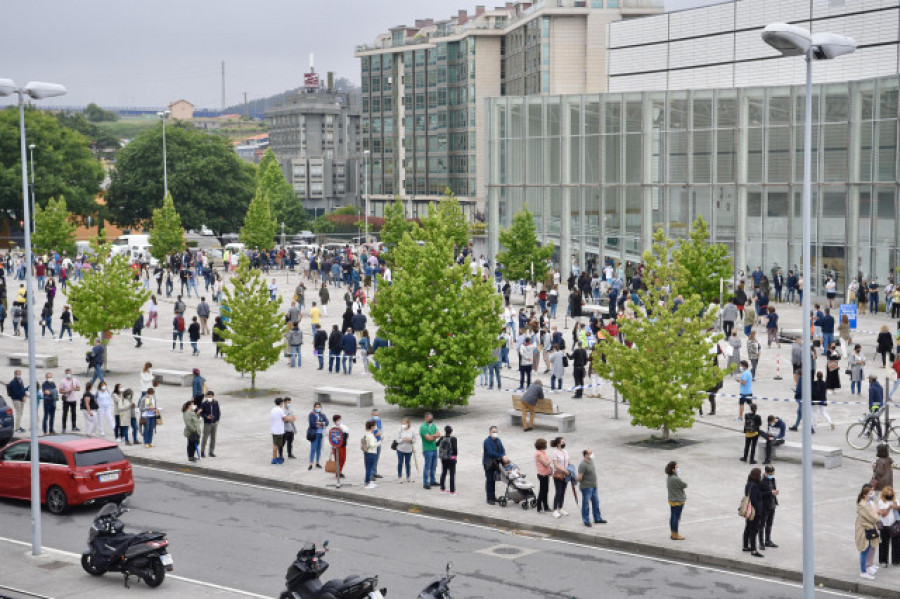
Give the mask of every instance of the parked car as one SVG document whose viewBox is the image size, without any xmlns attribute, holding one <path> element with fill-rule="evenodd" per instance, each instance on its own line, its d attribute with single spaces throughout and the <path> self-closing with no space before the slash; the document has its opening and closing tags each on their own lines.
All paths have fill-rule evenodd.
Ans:
<svg viewBox="0 0 900 599">
<path fill-rule="evenodd" d="M 14 422 L 13 409 L 5 399 L 0 395 L 0 447 L 2 447 L 8 443 L 12 437 L 14 432 Z"/>
<path fill-rule="evenodd" d="M 104 440 L 73 435 L 59 435 L 39 439 L 41 499 L 51 513 L 62 514 L 71 506 L 92 504 L 104 499 L 119 500 L 134 493 L 134 483 L 131 464 L 116 443 Z M 0 452 L 0 496 L 15 499 L 30 500 L 30 441 L 20 440 L 9 445 Z"/>
</svg>

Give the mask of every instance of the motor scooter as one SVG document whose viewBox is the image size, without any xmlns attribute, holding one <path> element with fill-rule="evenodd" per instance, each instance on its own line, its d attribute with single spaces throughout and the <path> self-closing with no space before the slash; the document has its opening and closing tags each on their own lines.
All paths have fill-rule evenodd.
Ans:
<svg viewBox="0 0 900 599">
<path fill-rule="evenodd" d="M 433 582 L 418 594 L 418 599 L 453 599 L 449 593 L 449 583 L 456 576 L 451 574 L 452 562 L 448 562 L 446 566 L 446 573 L 440 580 Z"/>
</svg>

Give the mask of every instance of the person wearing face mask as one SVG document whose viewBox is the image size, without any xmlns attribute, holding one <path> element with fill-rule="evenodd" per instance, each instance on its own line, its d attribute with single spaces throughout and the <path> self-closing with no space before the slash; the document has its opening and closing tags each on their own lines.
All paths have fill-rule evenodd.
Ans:
<svg viewBox="0 0 900 599">
<path fill-rule="evenodd" d="M 551 441 L 550 445 L 554 450 L 551 460 L 551 468 L 555 492 L 553 502 L 553 517 L 558 518 L 569 515 L 563 508 L 568 478 L 569 456 L 565 448 L 566 444 L 564 438 L 558 437 Z"/>
<path fill-rule="evenodd" d="M 78 432 L 80 429 L 76 427 L 76 415 L 78 403 L 80 398 L 78 393 L 81 389 L 80 383 L 70 369 L 66 369 L 64 380 L 59 383 L 58 388 L 60 395 L 63 399 L 62 432 L 66 433 L 66 424 L 69 412 L 71 412 L 71 417 L 72 431 Z"/>
<path fill-rule="evenodd" d="M 583 522 L 586 527 L 592 527 L 590 516 L 592 511 L 594 523 L 603 524 L 608 523 L 602 517 L 600 512 L 596 472 L 593 460 L 593 453 L 591 449 L 585 449 L 583 452 L 583 461 L 579 464 L 577 477 L 582 493 L 582 516 Z"/>
<path fill-rule="evenodd" d="M 52 373 L 47 372 L 44 381 L 41 386 L 41 404 L 43 407 L 43 413 L 42 430 L 44 435 L 51 434 L 55 434 L 55 420 L 56 406 L 58 398 L 58 391 Z"/>
<path fill-rule="evenodd" d="M 679 524 L 686 498 L 685 488 L 688 486 L 680 477 L 681 469 L 676 461 L 670 461 L 665 468 L 665 472 L 667 476 L 667 481 L 668 501 L 670 508 L 670 528 L 672 540 L 683 540 L 686 538 L 679 534 Z"/>
<path fill-rule="evenodd" d="M 307 440 L 311 442 L 309 457 L 309 465 L 308 470 L 312 470 L 314 464 L 316 468 L 322 468 L 320 462 L 324 430 L 329 424 L 329 420 L 322 411 L 322 407 L 319 402 L 315 402 L 313 409 L 308 416 Z"/>
<path fill-rule="evenodd" d="M 771 531 L 774 519 L 775 510 L 778 504 L 778 491 L 774 475 L 775 470 L 773 466 L 767 465 L 765 468 L 765 474 L 760 481 L 759 486 L 761 497 L 761 508 L 756 517 L 758 533 L 758 541 L 759 549 L 770 548 L 777 548 L 778 546 L 771 541 Z"/>
<path fill-rule="evenodd" d="M 857 497 L 855 531 L 855 539 L 856 547 L 859 552 L 860 578 L 873 580 L 878 568 L 873 565 L 875 549 L 879 546 L 880 536 L 877 527 L 879 517 L 875 507 L 870 503 L 874 500 L 875 494 L 870 484 L 864 484 Z"/>
<path fill-rule="evenodd" d="M 114 432 L 114 420 L 113 416 L 114 406 L 114 401 L 105 381 L 100 381 L 96 397 L 97 404 L 98 408 L 97 413 L 97 428 L 101 437 L 106 437 L 106 431 Z"/>
<path fill-rule="evenodd" d="M 407 418 L 401 419 L 401 427 L 395 442 L 395 447 L 398 458 L 398 464 L 397 468 L 398 476 L 398 482 L 403 483 L 402 473 L 405 464 L 406 475 L 405 482 L 410 483 L 415 481 L 410 478 L 410 467 L 411 457 L 414 451 L 415 434 L 411 427 L 411 421 Z"/>
<path fill-rule="evenodd" d="M 892 566 L 900 566 L 900 535 L 892 535 L 892 526 L 898 521 L 897 512 L 900 508 L 892 486 L 884 486 L 876 499 L 875 504 L 882 525 L 881 532 L 881 542 L 879 546 L 879 567 L 888 567 L 889 552 Z"/>
<path fill-rule="evenodd" d="M 437 427 L 434 423 L 432 413 L 426 412 L 424 416 L 424 423 L 420 425 L 419 432 L 422 442 L 422 449 L 424 461 L 423 474 L 423 488 L 428 489 L 437 485 L 436 478 L 437 452 L 437 441 L 440 436 Z"/>
<path fill-rule="evenodd" d="M 489 436 L 483 441 L 483 465 L 485 473 L 485 486 L 487 503 L 492 505 L 496 504 L 495 485 L 495 474 L 498 470 L 500 461 L 506 454 L 502 442 L 499 437 L 499 432 L 497 426 L 491 426 L 489 430 Z"/>
</svg>

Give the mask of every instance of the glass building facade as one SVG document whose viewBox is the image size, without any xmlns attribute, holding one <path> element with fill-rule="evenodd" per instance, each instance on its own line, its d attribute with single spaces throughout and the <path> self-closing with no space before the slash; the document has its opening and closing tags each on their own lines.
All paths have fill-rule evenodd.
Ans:
<svg viewBox="0 0 900 599">
<path fill-rule="evenodd" d="M 540 239 L 557 247 L 561 270 L 566 277 L 574 259 L 582 266 L 612 260 L 616 263 L 637 262 L 659 226 L 671 237 L 685 237 L 697 215 L 711 223 L 712 240 L 727 244 L 733 252 L 736 269 L 796 269 L 801 265 L 801 222 L 803 167 L 804 86 L 779 87 L 494 98 L 488 101 L 487 219 L 489 252 L 497 253 L 499 228 L 508 227 L 514 214 L 527 206 L 534 216 Z M 877 275 L 882 282 L 898 264 L 898 77 L 816 85 L 813 92 L 812 221 L 813 291 L 820 292 L 826 275 L 836 276 L 840 293 L 845 293 L 848 277 Z"/>
</svg>

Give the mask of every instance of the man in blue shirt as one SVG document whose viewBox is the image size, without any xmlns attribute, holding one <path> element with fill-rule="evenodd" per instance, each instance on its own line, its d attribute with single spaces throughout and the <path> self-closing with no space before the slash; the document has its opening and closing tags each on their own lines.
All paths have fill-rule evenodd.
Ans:
<svg viewBox="0 0 900 599">
<path fill-rule="evenodd" d="M 869 388 L 869 410 L 870 414 L 878 414 L 884 405 L 884 395 L 883 388 L 878 381 L 875 374 L 868 374 Z M 873 420 L 879 439 L 882 439 L 882 429 L 879 416 Z"/>
<path fill-rule="evenodd" d="M 737 421 L 743 421 L 744 405 L 752 403 L 752 384 L 753 378 L 752 373 L 746 360 L 742 360 L 740 363 L 741 370 L 740 379 L 740 387 L 739 392 L 740 396 L 739 405 L 739 413 Z"/>
<path fill-rule="evenodd" d="M 823 315 L 815 320 L 814 326 L 821 328 L 822 342 L 822 346 L 826 351 L 834 341 L 834 328 L 835 322 L 834 317 L 830 315 L 830 309 L 825 307 Z"/>
<path fill-rule="evenodd" d="M 492 505 L 496 504 L 495 485 L 494 473 L 498 470 L 499 461 L 506 455 L 505 450 L 499 436 L 498 428 L 492 425 L 489 430 L 489 436 L 483 441 L 483 465 L 485 472 L 485 486 L 487 503 Z"/>
</svg>

